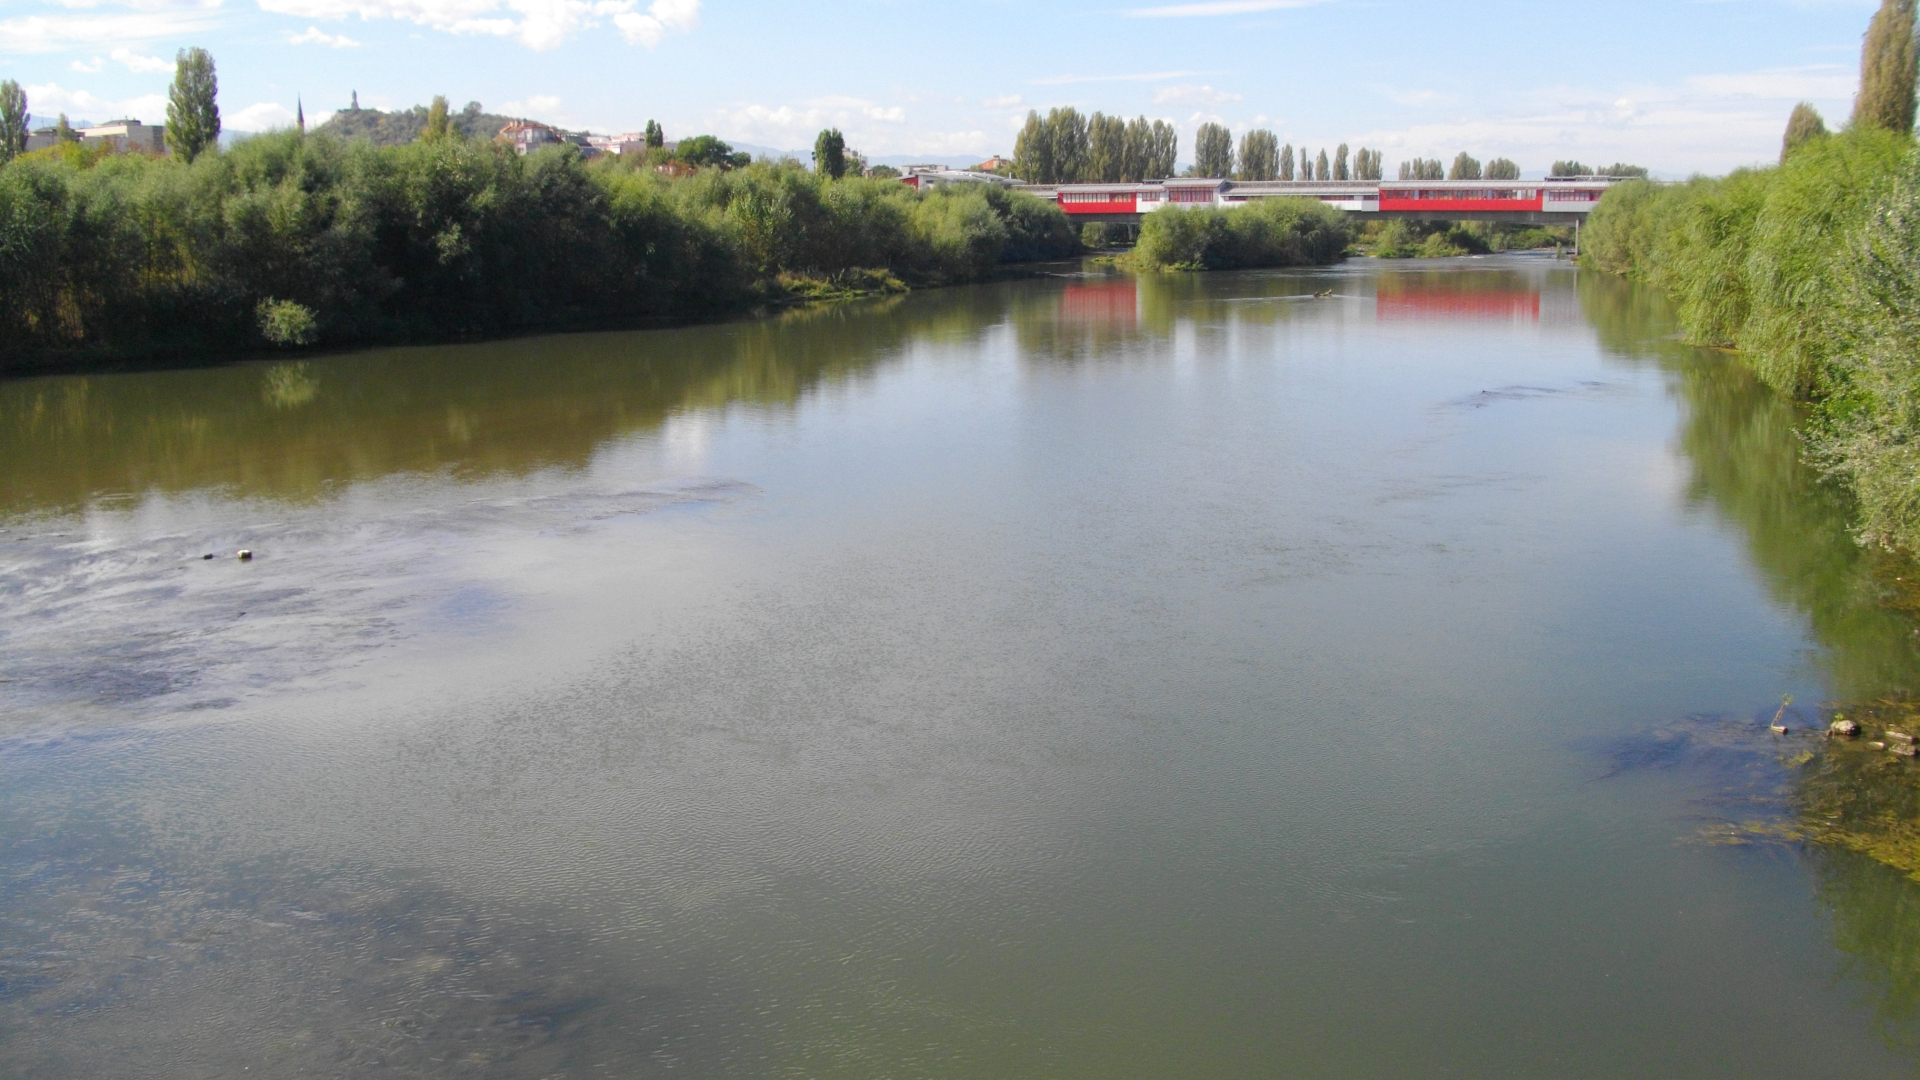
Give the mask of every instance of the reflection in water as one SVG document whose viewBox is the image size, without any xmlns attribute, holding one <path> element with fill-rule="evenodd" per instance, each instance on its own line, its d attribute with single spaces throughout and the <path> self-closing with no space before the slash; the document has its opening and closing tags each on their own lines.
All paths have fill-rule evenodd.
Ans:
<svg viewBox="0 0 1920 1080">
<path fill-rule="evenodd" d="M 1381 321 L 1451 319 L 1538 322 L 1541 315 L 1541 282 L 1538 276 L 1511 271 L 1441 271 L 1406 271 L 1383 273 L 1378 278 L 1376 314 Z"/>
<path fill-rule="evenodd" d="M 1825 482 L 1802 460 L 1797 407 L 1759 382 L 1735 357 L 1684 347 L 1673 340 L 1676 324 L 1658 295 L 1607 275 L 1585 274 L 1579 280 L 1581 301 L 1603 344 L 1616 354 L 1657 364 L 1670 374 L 1686 408 L 1678 444 L 1691 468 L 1688 497 L 1739 527 L 1751 559 L 1776 600 L 1804 617 L 1814 646 L 1812 657 L 1830 694 L 1866 731 L 1862 741 L 1810 742 L 1812 751 L 1787 750 L 1784 762 L 1790 780 L 1788 837 L 1814 842 L 1807 848 L 1822 903 L 1831 914 L 1835 944 L 1851 958 L 1851 972 L 1874 989 L 1875 1009 L 1890 1040 L 1912 1046 L 1920 1036 L 1920 769 L 1866 743 L 1888 727 L 1917 731 L 1912 700 L 1920 686 L 1920 588 L 1912 564 L 1853 542 L 1844 492 Z M 1800 714 L 1822 727 L 1829 713 L 1811 708 Z"/>
</svg>

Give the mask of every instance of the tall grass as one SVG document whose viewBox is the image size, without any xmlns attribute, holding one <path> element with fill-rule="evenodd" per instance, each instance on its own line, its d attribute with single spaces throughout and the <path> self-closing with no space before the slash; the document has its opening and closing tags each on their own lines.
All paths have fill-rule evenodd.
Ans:
<svg viewBox="0 0 1920 1080">
<path fill-rule="evenodd" d="M 1586 229 L 1586 265 L 1648 281 L 1674 297 L 1686 335 L 1698 343 L 1740 349 L 1757 375 L 1776 390 L 1811 403 L 1809 438 L 1817 457 L 1858 496 L 1862 538 L 1920 553 L 1920 460 L 1909 447 L 1920 431 L 1920 369 L 1913 362 L 1920 309 L 1920 251 L 1912 231 L 1920 226 L 1915 203 L 1920 167 L 1911 137 L 1872 128 L 1860 128 L 1798 146 L 1781 165 L 1661 187 L 1635 180 L 1608 191 Z"/>
<path fill-rule="evenodd" d="M 521 157 L 490 143 L 454 140 L 386 147 L 289 132 L 256 137 L 188 164 L 165 157 L 28 154 L 0 168 L 0 372 L 86 359 L 207 357 L 310 339 L 329 345 L 492 335 L 645 317 L 696 318 L 778 298 L 783 277 L 874 270 L 929 284 L 977 279 L 1003 262 L 1067 256 L 1078 251 L 1077 237 L 1058 207 L 985 185 L 953 186 L 922 194 L 893 181 L 831 180 L 790 164 L 765 164 L 673 180 L 611 160 L 586 164 L 567 148 Z M 312 321 L 300 335 L 287 335 L 297 305 Z"/>
<path fill-rule="evenodd" d="M 1145 216 L 1132 258 L 1137 267 L 1148 270 L 1202 270 L 1328 264 L 1340 259 L 1350 239 L 1350 228 L 1343 213 L 1315 199 L 1275 198 L 1258 200 L 1228 209 L 1184 210 L 1172 207 Z"/>
</svg>

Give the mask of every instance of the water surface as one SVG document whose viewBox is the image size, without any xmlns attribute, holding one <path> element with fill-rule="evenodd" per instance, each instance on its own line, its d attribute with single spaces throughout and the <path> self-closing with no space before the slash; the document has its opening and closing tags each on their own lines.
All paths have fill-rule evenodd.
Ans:
<svg viewBox="0 0 1920 1080">
<path fill-rule="evenodd" d="M 752 323 L 373 352 L 292 363 L 0 383 L 0 1072 L 40 1076 L 1354 1077 L 1895 1076 L 1914 1072 L 1916 886 L 1857 858 L 1704 839 L 1780 795 L 1763 721 L 1787 692 L 1805 703 L 1910 690 L 1916 637 L 1895 573 L 1851 544 L 1841 503 L 1797 460 L 1792 411 L 1723 355 L 1682 348 L 1653 296 L 1547 259 L 1510 257 L 1296 272 L 1057 278 L 942 291 Z"/>
</svg>

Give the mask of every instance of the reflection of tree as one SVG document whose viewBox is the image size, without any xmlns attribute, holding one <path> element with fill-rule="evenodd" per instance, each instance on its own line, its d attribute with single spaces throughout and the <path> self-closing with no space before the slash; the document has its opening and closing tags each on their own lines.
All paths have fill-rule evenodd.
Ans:
<svg viewBox="0 0 1920 1080">
<path fill-rule="evenodd" d="M 1006 293 L 995 289 L 960 289 L 919 297 L 806 310 L 750 322 L 643 332 L 566 335 L 469 345 L 377 350 L 295 365 L 247 366 L 102 377 L 49 378 L 0 384 L 0 508 L 14 512 L 71 508 L 102 492 L 183 491 L 220 485 L 238 496 L 317 498 L 333 485 L 401 472 L 451 470 L 478 476 L 582 464 L 608 439 L 656 427 L 675 411 L 737 403 L 788 407 L 820 381 L 853 377 L 894 356 L 909 342 L 970 336 L 1006 317 Z"/>
<path fill-rule="evenodd" d="M 1612 277 L 1583 273 L 1578 280 L 1581 303 L 1604 349 L 1666 370 L 1686 412 L 1677 442 L 1691 469 L 1689 499 L 1741 528 L 1750 557 L 1775 599 L 1805 614 L 1829 691 L 1872 736 L 1891 726 L 1914 730 L 1911 698 L 1920 682 L 1920 650 L 1908 569 L 1854 542 L 1849 530 L 1849 505 L 1841 492 L 1818 477 L 1802 460 L 1798 409 L 1755 379 L 1735 356 L 1681 346 L 1669 337 L 1675 325 L 1664 301 L 1655 292 Z M 1849 971 L 1872 988 L 1876 1010 L 1888 1039 L 1911 1045 L 1920 1043 L 1920 855 L 1920 769 L 1862 741 L 1834 741 L 1794 766 L 1787 835 L 1806 841 L 1821 901 L 1830 914 L 1834 943 L 1848 958 Z"/>
</svg>

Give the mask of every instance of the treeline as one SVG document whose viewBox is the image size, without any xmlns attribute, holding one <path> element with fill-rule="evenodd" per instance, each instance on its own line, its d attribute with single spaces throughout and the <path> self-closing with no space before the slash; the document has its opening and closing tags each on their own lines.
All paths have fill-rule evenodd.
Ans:
<svg viewBox="0 0 1920 1080">
<path fill-rule="evenodd" d="M 1657 188 L 1643 180 L 1615 186 L 1601 202 L 1587 227 L 1584 259 L 1590 266 L 1643 279 L 1671 294 L 1688 335 L 1699 343 L 1739 348 L 1765 382 L 1812 405 L 1808 436 L 1817 459 L 1858 496 L 1863 538 L 1920 553 L 1920 298 L 1920 160 L 1913 143 L 1915 72 L 1913 0 L 1886 0 L 1867 36 L 1861 89 L 1848 130 L 1829 136 L 1809 105 L 1795 111 L 1779 165 Z"/>
<path fill-rule="evenodd" d="M 1470 154 L 1462 150 L 1456 157 L 1450 168 L 1437 159 L 1414 159 L 1400 164 L 1398 178 L 1403 181 L 1416 180 L 1518 180 L 1522 174 L 1519 165 L 1510 159 L 1498 156 L 1484 165 Z"/>
<path fill-rule="evenodd" d="M 1031 110 L 1014 146 L 1014 174 L 1027 182 L 1042 184 L 1082 182 L 1132 182 L 1174 175 L 1179 139 L 1173 126 L 1163 121 L 1148 121 L 1144 116 L 1129 120 L 1096 112 L 1088 117 L 1070 107 L 1051 109 L 1045 118 Z"/>
<path fill-rule="evenodd" d="M 1222 125 L 1206 122 L 1196 132 L 1194 176 L 1226 178 L 1250 181 L 1277 180 L 1376 180 L 1381 178 L 1381 154 L 1363 147 L 1351 154 L 1346 144 L 1339 144 L 1331 159 L 1323 149 L 1314 157 L 1304 145 L 1296 151 L 1291 144 L 1280 144 L 1275 133 L 1262 129 L 1251 130 L 1241 138 L 1237 154 L 1230 131 Z"/>
<path fill-rule="evenodd" d="M 679 180 L 617 157 L 586 163 L 571 148 L 557 147 L 524 156 L 489 141 L 442 137 L 390 148 L 291 131 L 255 137 L 194 159 L 36 151 L 0 167 L 0 370 L 15 371 L 69 360 L 194 359 L 284 345 L 428 341 L 652 318 L 686 319 L 837 287 L 963 281 L 989 276 L 998 264 L 1073 255 L 1079 243 L 1059 207 L 991 185 L 950 185 L 923 194 L 898 183 L 853 177 L 835 181 L 791 163 L 705 169 Z"/>
<path fill-rule="evenodd" d="M 313 129 L 317 133 L 331 134 L 346 140 L 364 138 L 379 146 L 401 145 L 416 141 L 427 131 L 431 109 L 427 106 L 416 106 L 410 109 L 387 111 L 358 108 L 356 92 L 354 106 L 338 111 Z M 504 127 L 518 118 L 486 112 L 480 102 L 474 101 L 446 118 L 451 129 L 468 138 L 491 139 Z"/>
</svg>

